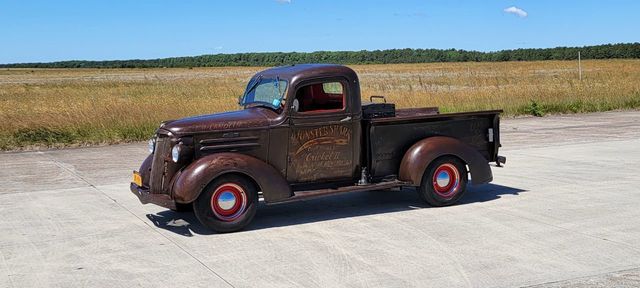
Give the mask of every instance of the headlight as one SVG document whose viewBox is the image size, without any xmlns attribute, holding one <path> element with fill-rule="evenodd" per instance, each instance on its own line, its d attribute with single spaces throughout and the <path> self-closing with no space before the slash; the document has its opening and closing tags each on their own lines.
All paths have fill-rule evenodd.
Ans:
<svg viewBox="0 0 640 288">
<path fill-rule="evenodd" d="M 178 162 L 180 154 L 180 150 L 181 150 L 179 143 L 172 148 L 172 161 L 176 163 Z"/>
<path fill-rule="evenodd" d="M 148 141 L 148 149 L 150 153 L 154 153 L 155 147 L 155 138 L 154 140 L 153 138 Z"/>
</svg>

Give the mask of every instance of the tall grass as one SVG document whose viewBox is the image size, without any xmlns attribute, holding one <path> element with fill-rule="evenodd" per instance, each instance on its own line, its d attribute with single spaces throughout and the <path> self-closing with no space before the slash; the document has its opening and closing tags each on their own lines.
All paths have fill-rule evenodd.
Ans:
<svg viewBox="0 0 640 288">
<path fill-rule="evenodd" d="M 144 140 L 150 136 L 160 121 L 194 115 L 237 109 L 236 100 L 251 75 L 262 68 L 254 67 L 236 67 L 232 68 L 156 69 L 0 69 L 0 150 L 28 148 L 86 145 Z M 583 61 L 584 79 L 579 81 L 575 62 L 567 61 L 484 63 L 468 63 L 373 65 L 352 66 L 360 75 L 363 98 L 373 95 L 384 95 L 400 108 L 409 107 L 438 106 L 445 112 L 503 109 L 507 115 L 592 112 L 619 109 L 632 109 L 640 107 L 640 60 Z"/>
</svg>

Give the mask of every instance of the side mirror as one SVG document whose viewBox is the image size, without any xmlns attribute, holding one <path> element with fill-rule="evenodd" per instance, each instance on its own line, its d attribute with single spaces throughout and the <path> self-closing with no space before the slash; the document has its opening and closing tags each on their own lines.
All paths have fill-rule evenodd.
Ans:
<svg viewBox="0 0 640 288">
<path fill-rule="evenodd" d="M 298 99 L 294 99 L 291 107 L 291 110 L 295 112 L 298 112 L 299 108 L 299 103 Z"/>
</svg>

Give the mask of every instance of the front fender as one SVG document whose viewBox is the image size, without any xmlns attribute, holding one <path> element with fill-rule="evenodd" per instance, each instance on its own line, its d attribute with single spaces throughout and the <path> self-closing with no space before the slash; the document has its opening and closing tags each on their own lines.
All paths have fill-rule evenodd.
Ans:
<svg viewBox="0 0 640 288">
<path fill-rule="evenodd" d="M 403 181 L 407 181 L 419 186 L 421 183 L 424 172 L 430 163 L 437 158 L 446 155 L 452 155 L 458 157 L 468 165 L 471 178 L 473 184 L 487 183 L 493 180 L 492 172 L 487 160 L 474 148 L 454 138 L 441 136 L 434 136 L 419 141 L 412 146 L 405 154 L 402 160 L 399 171 L 399 179 Z"/>
<path fill-rule="evenodd" d="M 223 174 L 230 173 L 239 173 L 251 178 L 258 186 L 259 191 L 262 191 L 265 202 L 273 202 L 291 197 L 292 193 L 291 188 L 281 174 L 274 168 L 270 165 L 256 158 L 241 153 L 217 153 L 200 158 L 189 165 L 177 175 L 172 188 L 172 195 L 174 200 L 178 203 L 189 203 L 194 201 L 208 184 L 214 179 Z"/>
<path fill-rule="evenodd" d="M 153 158 L 153 154 L 149 154 L 145 159 L 141 165 L 138 172 L 140 173 L 143 182 L 142 183 L 144 187 L 150 187 L 149 184 L 150 177 L 151 171 L 151 166 Z"/>
</svg>

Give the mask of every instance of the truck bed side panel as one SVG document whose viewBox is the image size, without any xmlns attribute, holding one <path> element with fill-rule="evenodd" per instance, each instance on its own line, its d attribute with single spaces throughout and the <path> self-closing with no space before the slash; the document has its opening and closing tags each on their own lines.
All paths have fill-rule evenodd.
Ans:
<svg viewBox="0 0 640 288">
<path fill-rule="evenodd" d="M 372 121 L 368 123 L 367 137 L 369 137 L 368 158 L 368 164 L 372 177 L 384 177 L 390 175 L 397 175 L 400 162 L 407 150 L 418 141 L 431 136 L 445 136 L 455 138 L 473 147 L 490 162 L 495 161 L 499 141 L 498 136 L 498 113 L 488 113 L 443 114 L 417 119 L 394 121 L 390 119 L 383 121 Z M 489 128 L 493 128 L 493 141 L 489 141 Z"/>
</svg>

